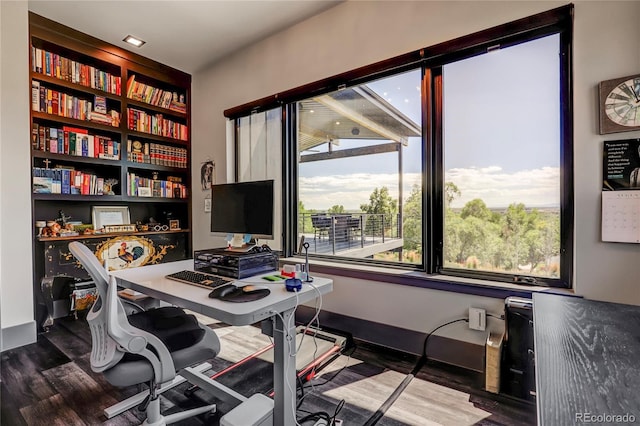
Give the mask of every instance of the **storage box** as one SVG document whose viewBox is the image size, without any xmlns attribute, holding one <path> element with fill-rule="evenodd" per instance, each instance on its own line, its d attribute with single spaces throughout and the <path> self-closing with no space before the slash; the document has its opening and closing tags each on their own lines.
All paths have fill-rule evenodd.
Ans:
<svg viewBox="0 0 640 426">
<path fill-rule="evenodd" d="M 487 338 L 485 349 L 486 350 L 485 363 L 485 389 L 490 392 L 496 393 L 500 393 L 500 375 L 502 346 L 504 334 L 500 333 L 491 332 Z"/>
</svg>

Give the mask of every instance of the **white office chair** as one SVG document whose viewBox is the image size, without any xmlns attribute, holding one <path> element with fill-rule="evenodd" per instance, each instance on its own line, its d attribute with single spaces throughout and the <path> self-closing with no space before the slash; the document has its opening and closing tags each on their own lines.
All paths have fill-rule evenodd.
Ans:
<svg viewBox="0 0 640 426">
<path fill-rule="evenodd" d="M 213 330 L 199 324 L 193 315 L 189 315 L 179 308 L 173 307 L 164 307 L 142 312 L 127 316 L 118 296 L 116 279 L 108 274 L 96 257 L 86 246 L 79 242 L 71 242 L 68 248 L 94 280 L 99 296 L 87 315 L 92 337 L 91 367 L 94 372 L 101 372 L 113 386 L 128 386 L 149 382 L 149 394 L 146 401 L 146 419 L 143 425 L 159 426 L 176 422 L 192 416 L 215 410 L 216 405 L 209 405 L 165 416 L 160 413 L 160 404 L 158 390 L 163 383 L 172 381 L 178 372 L 182 369 L 215 357 L 220 349 L 219 339 Z"/>
</svg>

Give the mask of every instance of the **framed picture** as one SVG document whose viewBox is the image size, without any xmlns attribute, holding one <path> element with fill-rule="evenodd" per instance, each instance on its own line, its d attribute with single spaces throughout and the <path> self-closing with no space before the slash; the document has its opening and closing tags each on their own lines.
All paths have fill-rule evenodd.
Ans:
<svg viewBox="0 0 640 426">
<path fill-rule="evenodd" d="M 130 224 L 130 214 L 128 206 L 94 206 L 92 209 L 92 222 L 95 230 L 100 230 L 106 225 L 119 225 Z"/>
<path fill-rule="evenodd" d="M 169 220 L 169 229 L 172 230 L 178 230 L 180 229 L 179 220 Z"/>
<path fill-rule="evenodd" d="M 151 197 L 152 195 L 152 191 L 150 187 L 138 187 L 137 194 L 140 197 Z"/>
</svg>

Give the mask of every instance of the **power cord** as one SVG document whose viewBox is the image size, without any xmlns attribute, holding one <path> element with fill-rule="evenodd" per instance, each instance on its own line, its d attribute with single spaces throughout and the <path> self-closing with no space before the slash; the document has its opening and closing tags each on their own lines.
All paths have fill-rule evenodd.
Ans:
<svg viewBox="0 0 640 426">
<path fill-rule="evenodd" d="M 378 423 L 379 420 L 383 417 L 386 412 L 402 393 L 426 363 L 428 359 L 427 354 L 427 347 L 429 339 L 435 332 L 444 327 L 459 322 L 468 322 L 468 318 L 459 318 L 461 319 L 452 320 L 437 327 L 427 334 L 424 341 L 422 355 L 412 370 L 401 383 L 380 407 L 367 421 L 363 426 L 372 426 Z"/>
</svg>

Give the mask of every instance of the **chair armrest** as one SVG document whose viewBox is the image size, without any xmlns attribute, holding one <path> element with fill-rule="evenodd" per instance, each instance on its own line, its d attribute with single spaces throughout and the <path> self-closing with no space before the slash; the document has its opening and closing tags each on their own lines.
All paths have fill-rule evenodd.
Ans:
<svg viewBox="0 0 640 426">
<path fill-rule="evenodd" d="M 130 325 L 127 319 L 126 314 L 117 295 L 117 282 L 115 277 L 110 276 L 107 291 L 106 309 L 107 321 L 107 331 L 112 338 L 124 351 L 140 355 L 149 360 L 153 368 L 156 383 L 160 384 L 172 380 L 176 374 L 174 364 L 171 355 L 169 351 L 159 338 L 152 334 L 134 327 Z M 148 344 L 157 352 L 155 353 L 146 348 Z"/>
</svg>

